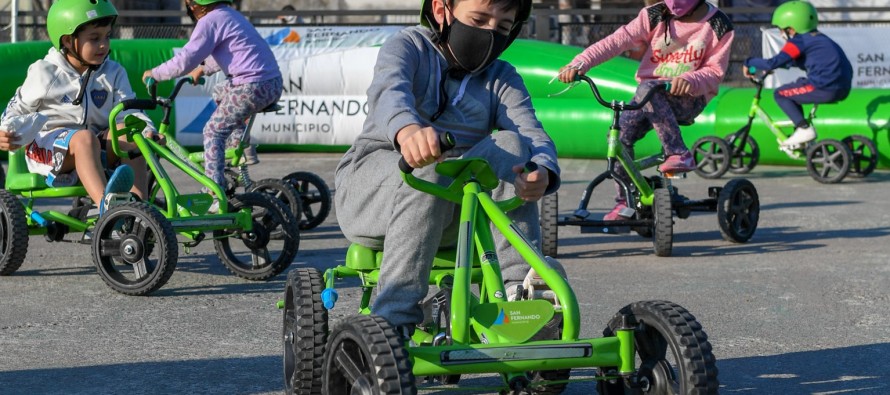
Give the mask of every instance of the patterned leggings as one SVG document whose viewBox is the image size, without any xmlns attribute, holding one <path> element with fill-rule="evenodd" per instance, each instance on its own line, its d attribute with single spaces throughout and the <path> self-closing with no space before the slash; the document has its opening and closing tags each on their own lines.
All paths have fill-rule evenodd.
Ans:
<svg viewBox="0 0 890 395">
<path fill-rule="evenodd" d="M 634 154 L 634 144 L 645 136 L 648 131 L 654 128 L 663 147 L 665 156 L 677 155 L 687 152 L 687 148 L 681 137 L 678 121 L 686 123 L 692 122 L 703 110 L 707 103 L 703 96 L 690 97 L 669 95 L 665 92 L 655 92 L 647 104 L 638 110 L 622 112 L 619 120 L 620 134 L 619 138 L 625 151 L 633 158 Z M 635 93 L 634 102 L 638 102 L 655 86 L 663 83 L 663 81 L 648 80 L 642 82 Z M 616 173 L 623 180 L 629 182 L 629 178 L 622 167 L 617 166 Z M 620 188 L 616 201 L 624 201 L 623 192 Z"/>
<path fill-rule="evenodd" d="M 239 85 L 234 85 L 228 80 L 216 88 L 213 94 L 217 107 L 203 130 L 204 155 L 205 171 L 208 176 L 221 186 L 225 187 L 226 183 L 224 175 L 226 142 L 230 135 L 239 140 L 244 137 L 245 121 L 250 117 L 279 100 L 283 89 L 282 78 L 277 78 L 256 83 L 247 83 Z"/>
</svg>

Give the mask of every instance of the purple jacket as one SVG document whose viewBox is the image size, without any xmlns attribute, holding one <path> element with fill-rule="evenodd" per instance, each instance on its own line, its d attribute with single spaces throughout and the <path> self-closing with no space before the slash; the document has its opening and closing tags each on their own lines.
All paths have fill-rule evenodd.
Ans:
<svg viewBox="0 0 890 395">
<path fill-rule="evenodd" d="M 205 60 L 205 74 L 212 74 L 221 70 L 230 78 L 235 85 L 265 81 L 281 76 L 278 64 L 270 47 L 254 27 L 239 11 L 227 6 L 222 6 L 213 10 L 198 20 L 189 40 L 183 48 L 170 60 L 152 69 L 152 76 L 159 81 L 171 80 L 189 73 Z"/>
</svg>

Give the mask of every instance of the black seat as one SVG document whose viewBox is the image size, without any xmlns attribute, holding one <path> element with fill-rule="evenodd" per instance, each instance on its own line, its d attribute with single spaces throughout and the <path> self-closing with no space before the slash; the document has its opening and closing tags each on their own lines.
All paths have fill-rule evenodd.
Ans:
<svg viewBox="0 0 890 395">
<path fill-rule="evenodd" d="M 279 103 L 275 102 L 259 111 L 261 112 L 259 113 L 276 112 L 277 112 L 283 109 L 283 107 L 277 104 Z"/>
</svg>

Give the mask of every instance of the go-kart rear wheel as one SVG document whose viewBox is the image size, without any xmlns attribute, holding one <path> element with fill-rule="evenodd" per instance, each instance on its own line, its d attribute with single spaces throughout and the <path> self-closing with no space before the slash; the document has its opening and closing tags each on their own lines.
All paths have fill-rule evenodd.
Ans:
<svg viewBox="0 0 890 395">
<path fill-rule="evenodd" d="M 875 143 L 870 139 L 861 135 L 852 135 L 844 138 L 842 141 L 849 149 L 852 155 L 852 161 L 849 176 L 856 178 L 862 178 L 867 176 L 873 172 L 877 166 L 878 156 L 878 152 Z"/>
<path fill-rule="evenodd" d="M 298 218 L 299 222 L 299 228 L 303 230 L 313 229 L 322 223 L 330 213 L 332 202 L 331 192 L 324 180 L 316 174 L 308 172 L 294 172 L 284 177 L 283 180 L 291 183 L 297 191 L 302 201 L 303 219 Z"/>
<path fill-rule="evenodd" d="M 695 142 L 691 151 L 694 157 L 696 165 L 694 172 L 703 178 L 710 179 L 718 178 L 724 175 L 729 168 L 730 160 L 730 150 L 725 140 L 714 136 L 706 136 L 699 139 Z"/>
<path fill-rule="evenodd" d="M 253 229 L 249 231 L 241 229 L 214 230 L 214 243 L 217 254 L 230 272 L 239 277 L 258 281 L 267 280 L 281 273 L 288 268 L 298 252 L 300 237 L 296 221 L 291 213 L 280 201 L 262 193 L 253 192 L 237 195 L 229 200 L 230 212 L 250 210 L 253 221 Z M 280 234 L 282 239 L 273 239 L 272 234 Z"/>
<path fill-rule="evenodd" d="M 298 193 L 292 184 L 278 179 L 269 178 L 254 182 L 247 192 L 261 192 L 269 195 L 281 201 L 291 212 L 296 220 L 302 217 L 302 204 Z M 284 236 L 277 232 L 273 232 L 272 239 L 280 239 Z"/>
<path fill-rule="evenodd" d="M 806 158 L 806 165 L 808 172 L 812 178 L 819 182 L 824 184 L 837 183 L 843 180 L 849 173 L 851 167 L 852 155 L 846 144 L 834 139 L 824 139 L 814 144 L 807 149 Z"/>
<path fill-rule="evenodd" d="M 548 195 L 543 196 L 540 202 L 539 212 L 540 218 L 542 246 L 541 251 L 545 256 L 556 257 L 558 252 L 558 196 L 556 192 Z"/>
<path fill-rule="evenodd" d="M 173 274 L 178 260 L 178 251 L 176 235 L 171 224 L 157 209 L 144 202 L 131 202 L 110 208 L 98 221 L 92 230 L 92 258 L 103 281 L 114 290 L 123 294 L 137 296 L 146 295 L 162 287 Z"/>
<path fill-rule="evenodd" d="M 738 243 L 745 243 L 755 234 L 759 218 L 759 196 L 753 184 L 746 179 L 733 179 L 722 188 L 717 199 L 717 216 L 721 234 L 725 240 Z"/>
<path fill-rule="evenodd" d="M 283 321 L 283 360 L 285 384 L 285 393 L 289 395 L 316 395 L 321 394 L 322 385 L 321 381 L 322 373 L 321 367 L 324 359 L 324 347 L 327 340 L 328 324 L 328 315 L 320 296 L 324 288 L 324 280 L 316 268 L 299 268 L 289 272 L 285 291 Z"/>
<path fill-rule="evenodd" d="M 635 361 L 639 382 L 645 387 L 632 389 L 627 386 L 624 378 L 619 378 L 597 382 L 597 389 L 600 395 L 633 394 L 717 394 L 719 389 L 718 372 L 711 345 L 700 323 L 684 308 L 668 301 L 641 301 L 625 306 L 615 315 L 603 332 L 604 336 L 614 336 L 624 320 L 633 326 L 636 355 Z M 601 368 L 601 372 L 609 376 L 615 375 L 617 368 Z"/>
<path fill-rule="evenodd" d="M 749 135 L 743 140 L 740 139 L 742 131 L 728 135 L 726 138 L 730 151 L 730 157 L 729 172 L 737 174 L 744 174 L 750 172 L 757 164 L 759 160 L 759 148 L 755 140 Z M 741 144 L 745 144 L 737 154 L 735 152 Z"/>
<path fill-rule="evenodd" d="M 671 256 L 672 252 L 673 232 L 673 224 L 671 200 L 670 192 L 665 188 L 659 188 L 654 190 L 653 211 L 653 239 L 654 251 L 656 256 L 664 257 Z"/>
<path fill-rule="evenodd" d="M 408 354 L 403 345 L 403 341 L 393 328 L 381 317 L 372 315 L 359 315 L 342 320 L 332 330 L 327 341 L 323 369 L 323 394 L 330 395 L 365 394 L 386 395 L 416 394 L 415 380 Z"/>
<path fill-rule="evenodd" d="M 27 224 L 24 208 L 15 196 L 4 189 L 0 189 L 0 275 L 11 275 L 22 265 L 27 254 L 29 239 Z"/>
</svg>

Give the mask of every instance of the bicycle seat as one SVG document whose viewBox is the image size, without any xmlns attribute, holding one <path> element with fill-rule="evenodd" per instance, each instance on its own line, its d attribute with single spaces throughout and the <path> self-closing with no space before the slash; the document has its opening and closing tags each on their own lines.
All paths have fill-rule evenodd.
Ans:
<svg viewBox="0 0 890 395">
<path fill-rule="evenodd" d="M 82 185 L 63 187 L 51 187 L 46 184 L 45 177 L 39 174 L 32 173 L 28 170 L 23 149 L 9 152 L 8 159 L 8 166 L 6 178 L 5 188 L 11 192 L 19 192 L 30 191 L 29 195 L 36 197 L 55 197 L 78 196 L 87 196 L 85 189 Z"/>
<path fill-rule="evenodd" d="M 679 126 L 690 126 L 694 124 L 695 123 L 694 118 L 693 120 L 685 121 L 677 120 Z"/>
</svg>

